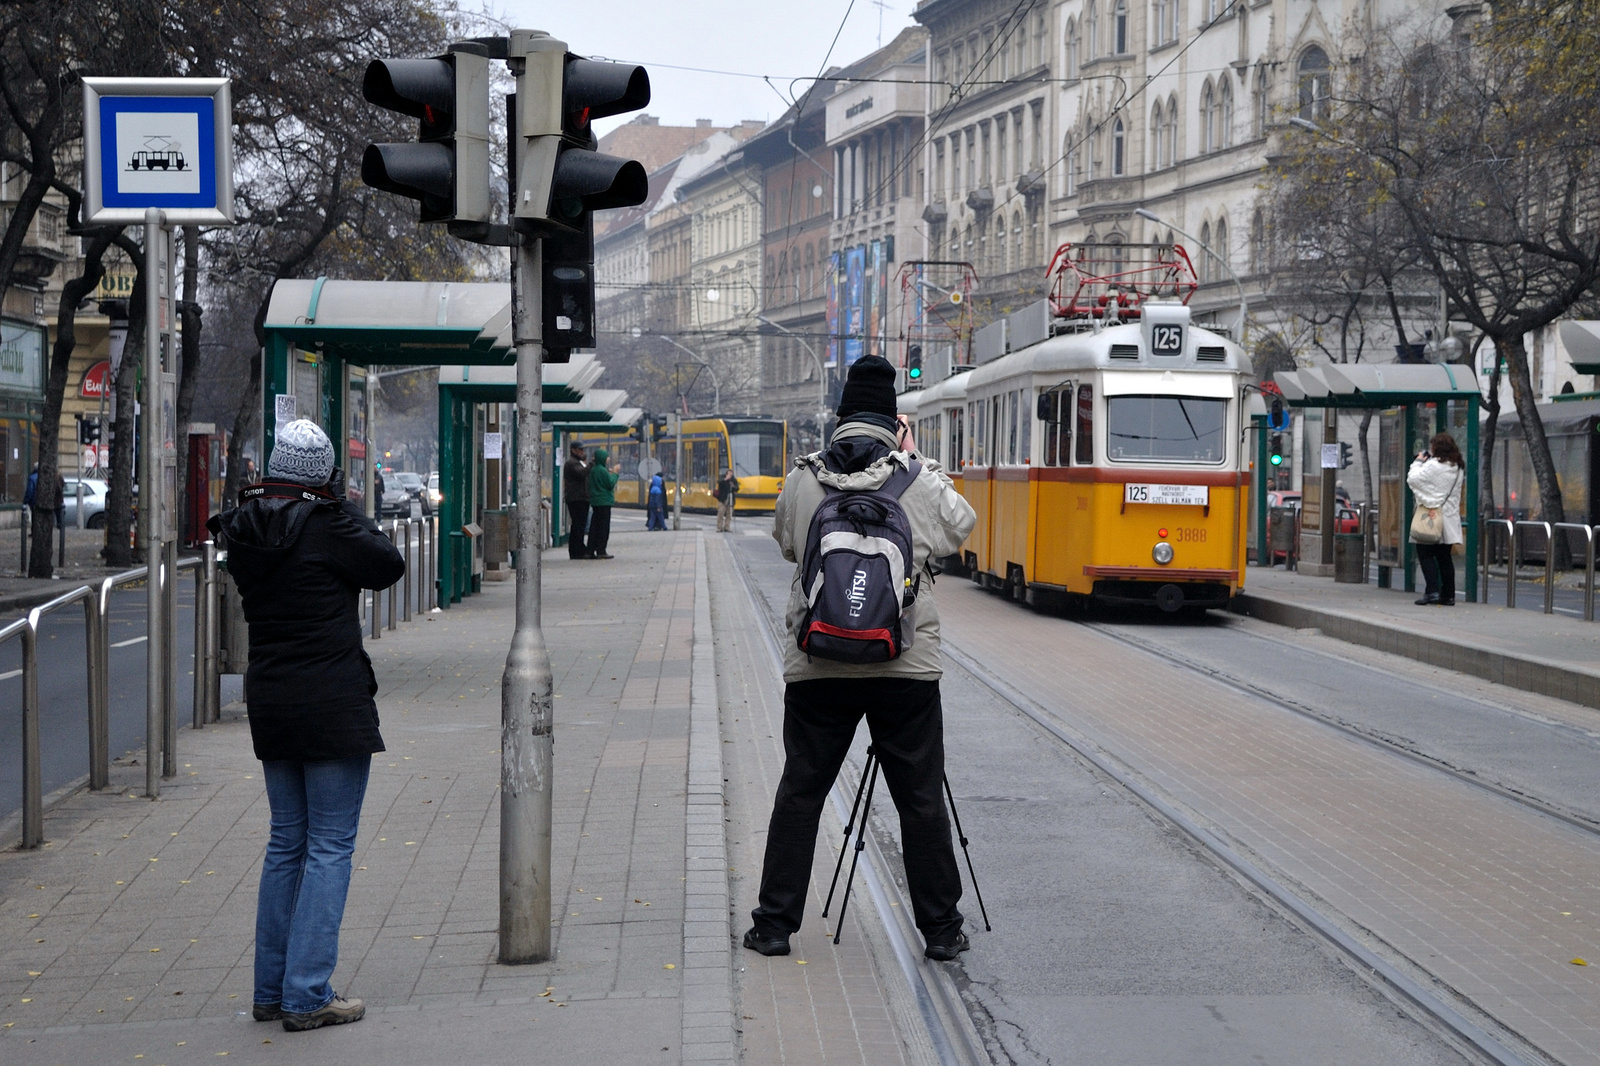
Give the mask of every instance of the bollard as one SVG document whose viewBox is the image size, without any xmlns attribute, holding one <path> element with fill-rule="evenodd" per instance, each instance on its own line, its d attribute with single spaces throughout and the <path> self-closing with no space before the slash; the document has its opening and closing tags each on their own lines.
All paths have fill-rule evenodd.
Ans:
<svg viewBox="0 0 1600 1066">
<path fill-rule="evenodd" d="M 393 632 L 397 627 L 397 616 L 396 589 L 400 582 L 398 581 L 388 588 L 388 611 L 387 628 Z M 397 545 L 399 520 L 395 519 L 390 522 L 389 537 L 391 544 Z"/>
<path fill-rule="evenodd" d="M 207 627 L 205 633 L 205 652 L 206 688 L 205 697 L 207 721 L 220 722 L 220 641 L 221 601 L 218 577 L 218 555 L 215 542 L 207 540 L 204 545 L 203 570 L 207 592 Z"/>
<path fill-rule="evenodd" d="M 438 546 L 438 522 L 436 517 L 428 519 L 427 583 L 427 603 L 430 611 L 439 609 L 437 574 Z"/>
<path fill-rule="evenodd" d="M 207 601 L 206 570 L 203 562 L 195 568 L 192 709 L 192 729 L 203 729 L 207 721 L 206 691 L 207 685 L 205 666 L 205 642 L 208 631 L 207 616 L 209 609 Z"/>
<path fill-rule="evenodd" d="M 37 657 L 37 608 L 24 619 L 20 620 L 23 658 L 23 777 L 22 848 L 29 849 L 42 845 L 42 794 L 41 741 Z"/>
<path fill-rule="evenodd" d="M 177 757 L 176 753 L 178 734 L 175 699 L 175 637 L 177 570 L 177 540 L 167 540 L 161 547 L 161 584 L 163 617 L 161 627 L 163 665 L 162 674 L 162 778 L 175 778 L 177 769 Z"/>
<path fill-rule="evenodd" d="M 405 570 L 399 583 L 402 587 L 401 610 L 401 621 L 410 622 L 412 613 L 411 544 L 412 521 L 407 518 L 399 528 L 403 530 L 403 544 L 401 548 L 402 557 L 405 564 Z"/>
</svg>

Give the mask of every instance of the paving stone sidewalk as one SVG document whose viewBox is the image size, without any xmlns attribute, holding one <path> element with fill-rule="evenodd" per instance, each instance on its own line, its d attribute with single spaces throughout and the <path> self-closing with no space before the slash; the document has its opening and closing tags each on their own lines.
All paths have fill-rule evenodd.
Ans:
<svg viewBox="0 0 1600 1066">
<path fill-rule="evenodd" d="M 249 1021 L 255 889 L 267 830 L 267 804 L 245 721 L 235 712 L 217 727 L 180 734 L 179 774 L 156 803 L 139 797 L 143 766 L 119 764 L 108 792 L 78 792 L 46 815 L 46 849 L 0 852 L 0 1060 L 8 1064 L 126 1062 L 165 1066 L 203 1061 L 362 1063 L 555 1061 L 598 1064 L 732 1061 L 727 888 L 717 762 L 716 708 L 702 544 L 688 533 L 622 534 L 614 540 L 615 561 L 572 562 L 559 551 L 545 555 L 544 624 L 556 675 L 554 834 L 555 961 L 517 968 L 495 963 L 498 872 L 499 685 L 512 624 L 513 584 L 487 584 L 483 594 L 368 642 L 382 687 L 379 700 L 388 752 L 374 758 L 334 986 L 368 1001 L 370 1014 L 359 1024 L 297 1035 Z"/>
</svg>

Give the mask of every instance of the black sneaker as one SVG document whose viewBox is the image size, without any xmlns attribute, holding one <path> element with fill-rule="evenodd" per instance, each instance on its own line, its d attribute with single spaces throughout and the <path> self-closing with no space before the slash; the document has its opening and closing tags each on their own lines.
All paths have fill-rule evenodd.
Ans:
<svg viewBox="0 0 1600 1066">
<path fill-rule="evenodd" d="M 742 942 L 744 947 L 755 951 L 765 956 L 787 956 L 791 950 L 788 935 L 769 935 L 760 933 L 754 927 L 744 934 Z"/>
<path fill-rule="evenodd" d="M 965 934 L 958 931 L 953 938 L 943 938 L 928 942 L 924 952 L 925 958 L 937 961 L 952 961 L 961 953 L 970 949 L 970 942 Z"/>
<path fill-rule="evenodd" d="M 283 1015 L 280 1002 L 272 1003 L 255 1003 L 252 1007 L 252 1016 L 254 1021 L 261 1022 L 280 1020 Z"/>
</svg>

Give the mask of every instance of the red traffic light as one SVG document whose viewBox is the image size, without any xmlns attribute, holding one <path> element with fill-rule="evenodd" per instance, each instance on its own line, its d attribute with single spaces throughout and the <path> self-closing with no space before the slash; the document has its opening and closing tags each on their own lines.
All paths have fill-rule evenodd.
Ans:
<svg viewBox="0 0 1600 1066">
<path fill-rule="evenodd" d="M 568 54 L 564 65 L 562 95 L 563 133 L 585 139 L 589 137 L 589 124 L 594 120 L 641 109 L 650 103 L 651 91 L 648 73 L 643 66 L 589 60 Z"/>
</svg>

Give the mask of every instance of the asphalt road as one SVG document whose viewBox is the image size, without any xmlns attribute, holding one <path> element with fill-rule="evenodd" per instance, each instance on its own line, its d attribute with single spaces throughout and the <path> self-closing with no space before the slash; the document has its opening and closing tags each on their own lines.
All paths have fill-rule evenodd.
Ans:
<svg viewBox="0 0 1600 1066">
<path fill-rule="evenodd" d="M 1450 1046 L 1375 990 L 1315 939 L 1244 887 L 1135 799 L 1002 701 L 980 681 L 948 661 L 943 687 L 948 772 L 994 929 L 985 933 L 970 888 L 962 904 L 975 947 L 955 967 L 964 999 L 995 1063 L 1065 1064 L 1139 1063 L 1143 1066 L 1237 1066 L 1241 1063 L 1304 1064 L 1444 1064 L 1464 1061 Z M 771 613 L 786 595 L 792 573 L 769 538 L 739 536 L 733 545 Z M 885 801 L 874 809 L 891 834 L 885 850 L 893 853 L 893 807 Z"/>
</svg>

